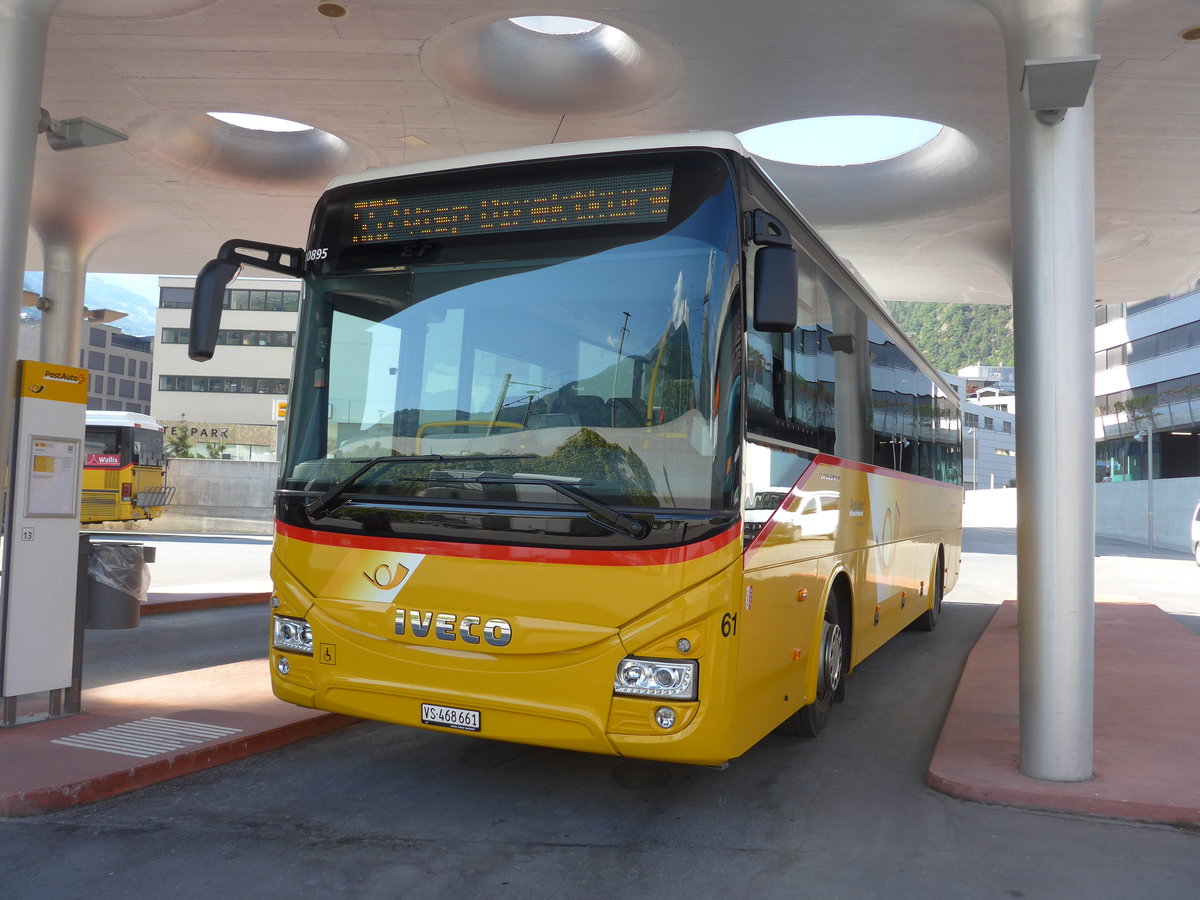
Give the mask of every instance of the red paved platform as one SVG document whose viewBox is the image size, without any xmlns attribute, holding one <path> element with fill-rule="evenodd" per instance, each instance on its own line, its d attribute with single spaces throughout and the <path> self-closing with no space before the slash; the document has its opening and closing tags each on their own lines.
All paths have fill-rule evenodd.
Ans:
<svg viewBox="0 0 1200 900">
<path fill-rule="evenodd" d="M 265 658 L 113 685 L 83 691 L 83 714 L 20 725 L 0 731 L 0 816 L 30 816 L 91 802 L 293 743 L 358 721 L 347 717 L 303 709 L 278 700 L 271 694 Z"/>
<path fill-rule="evenodd" d="M 937 789 L 953 796 L 987 803 L 1178 824 L 1200 825 L 1200 779 L 1195 772 L 1200 746 L 1200 637 L 1153 604 L 1102 602 L 1096 604 L 1095 690 L 1093 780 L 1075 783 L 1057 783 L 1030 778 L 1019 771 L 1018 640 L 1016 604 L 1003 603 L 970 654 L 928 771 L 928 782 Z"/>
</svg>

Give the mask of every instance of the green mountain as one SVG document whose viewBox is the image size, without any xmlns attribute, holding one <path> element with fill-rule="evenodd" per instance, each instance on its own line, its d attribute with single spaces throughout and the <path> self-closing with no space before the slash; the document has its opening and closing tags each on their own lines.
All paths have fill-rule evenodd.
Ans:
<svg viewBox="0 0 1200 900">
<path fill-rule="evenodd" d="M 890 302 L 887 309 L 905 332 L 938 369 L 952 373 L 964 367 L 974 365 L 1014 365 L 1014 346 L 1012 308 L 1008 306 L 906 302 Z"/>
</svg>

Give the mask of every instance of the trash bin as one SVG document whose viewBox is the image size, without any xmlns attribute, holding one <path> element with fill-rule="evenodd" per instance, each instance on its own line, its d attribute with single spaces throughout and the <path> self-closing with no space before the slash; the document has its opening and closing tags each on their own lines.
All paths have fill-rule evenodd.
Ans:
<svg viewBox="0 0 1200 900">
<path fill-rule="evenodd" d="M 92 542 L 87 565 L 86 592 L 86 628 L 99 630 L 130 629 L 139 627 L 141 604 L 146 600 L 150 579 L 147 562 L 153 561 L 154 548 L 147 548 L 140 544 Z"/>
</svg>

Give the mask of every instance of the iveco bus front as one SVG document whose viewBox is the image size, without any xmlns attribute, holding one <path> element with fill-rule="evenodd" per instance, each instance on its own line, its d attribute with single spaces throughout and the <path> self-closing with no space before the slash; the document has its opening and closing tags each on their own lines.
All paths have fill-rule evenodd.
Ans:
<svg viewBox="0 0 1200 900">
<path fill-rule="evenodd" d="M 743 584 L 741 515 L 746 306 L 762 331 L 796 328 L 797 261 L 785 229 L 762 209 L 746 208 L 740 172 L 748 160 L 728 135 L 689 135 L 490 155 L 338 179 L 318 202 L 305 251 L 230 241 L 197 281 L 192 334 L 194 359 L 211 356 L 221 292 L 241 262 L 300 275 L 305 284 L 277 501 L 271 658 L 274 692 L 293 703 L 387 721 L 538 745 L 713 764 L 737 755 L 806 703 L 850 661 L 828 629 L 801 636 L 812 689 L 749 723 L 739 712 L 738 694 L 761 689 L 739 678 L 738 621 L 752 606 Z"/>
</svg>

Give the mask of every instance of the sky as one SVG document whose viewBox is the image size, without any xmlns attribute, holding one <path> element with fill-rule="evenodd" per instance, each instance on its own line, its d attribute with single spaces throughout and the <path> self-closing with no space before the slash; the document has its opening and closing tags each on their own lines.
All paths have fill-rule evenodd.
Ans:
<svg viewBox="0 0 1200 900">
<path fill-rule="evenodd" d="M 739 136 L 751 152 L 771 159 L 805 165 L 828 166 L 855 165 L 892 158 L 923 145 L 934 138 L 942 127 L 938 124 L 919 120 L 877 116 L 840 116 L 811 118 L 761 127 L 742 132 Z M 91 308 L 109 308 L 129 313 L 128 318 L 113 324 L 130 334 L 151 334 L 154 330 L 154 314 L 158 301 L 157 274 L 89 273 L 84 304 Z M 26 273 L 26 285 L 35 290 L 41 287 L 41 272 Z"/>
</svg>

